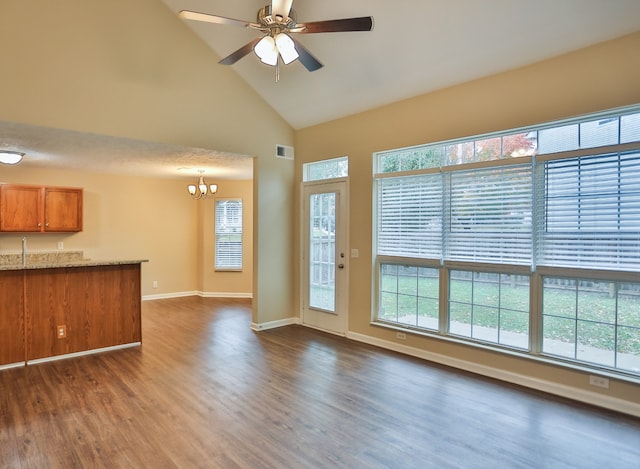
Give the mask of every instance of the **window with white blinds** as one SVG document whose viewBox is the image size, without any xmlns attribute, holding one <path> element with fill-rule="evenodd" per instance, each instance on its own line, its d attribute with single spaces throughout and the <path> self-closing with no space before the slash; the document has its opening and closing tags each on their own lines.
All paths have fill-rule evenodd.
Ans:
<svg viewBox="0 0 640 469">
<path fill-rule="evenodd" d="M 452 172 L 447 174 L 446 201 L 447 212 L 445 218 L 445 260 L 450 260 L 506 264 L 530 264 L 532 259 L 532 174 L 531 165 L 513 165 Z"/>
<path fill-rule="evenodd" d="M 640 271 L 640 152 L 628 152 L 552 160 L 538 163 L 538 170 L 544 172 L 544 189 L 539 191 L 536 201 L 541 222 L 538 237 L 538 265 Z"/>
<path fill-rule="evenodd" d="M 238 199 L 218 199 L 215 203 L 215 270 L 242 270 L 243 253 L 243 246 L 242 237 L 243 233 L 242 212 L 242 200 Z"/>
<path fill-rule="evenodd" d="M 530 264 L 532 257 L 532 232 L 531 228 L 532 192 L 531 166 L 518 164 L 465 171 L 436 173 L 400 178 L 385 178 L 378 181 L 378 201 L 377 238 L 378 254 L 382 255 L 465 261 L 490 262 L 509 264 Z"/>
<path fill-rule="evenodd" d="M 386 178 L 378 181 L 378 200 L 377 241 L 378 253 L 383 255 L 441 259 L 442 249 L 442 234 L 443 200 L 442 173 L 433 173 L 418 176 L 398 178 Z"/>
<path fill-rule="evenodd" d="M 612 371 L 640 377 L 640 195 L 640 105 L 537 126 L 374 154 L 374 283 L 376 287 L 374 320 L 377 324 L 456 341 L 479 343 L 484 347 L 544 357 L 562 366 L 567 360 L 584 368 L 605 368 Z"/>
</svg>

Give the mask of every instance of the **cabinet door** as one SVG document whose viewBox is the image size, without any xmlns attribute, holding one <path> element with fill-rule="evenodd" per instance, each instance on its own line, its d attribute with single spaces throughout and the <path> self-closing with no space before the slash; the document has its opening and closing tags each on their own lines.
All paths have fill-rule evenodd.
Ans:
<svg viewBox="0 0 640 469">
<path fill-rule="evenodd" d="M 45 187 L 44 192 L 44 231 L 51 232 L 69 232 L 82 231 L 82 199 L 83 193 L 82 189 L 74 188 L 63 188 Z"/>
<path fill-rule="evenodd" d="M 25 361 L 24 309 L 23 292 L 23 275 L 22 271 L 0 271 L 0 365 L 20 363 Z"/>
<path fill-rule="evenodd" d="M 43 215 L 42 194 L 43 188 L 36 186 L 27 186 L 11 184 L 0 185 L 0 231 L 27 232 L 38 232 L 42 230 L 42 219 Z"/>
<path fill-rule="evenodd" d="M 141 342 L 141 313 L 140 264 L 101 266 L 27 270 L 26 275 L 25 292 L 25 320 L 27 333 L 27 360 L 31 360 Z M 66 337 L 57 337 L 58 325 L 66 327 Z"/>
</svg>

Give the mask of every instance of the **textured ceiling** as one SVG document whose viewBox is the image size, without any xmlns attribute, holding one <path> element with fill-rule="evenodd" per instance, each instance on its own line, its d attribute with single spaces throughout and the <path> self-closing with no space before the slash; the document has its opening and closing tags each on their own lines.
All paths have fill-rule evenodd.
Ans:
<svg viewBox="0 0 640 469">
<path fill-rule="evenodd" d="M 77 169 L 102 172 L 119 173 L 171 178 L 176 177 L 197 176 L 199 170 L 204 170 L 206 178 L 246 180 L 253 178 L 253 158 L 246 156 L 195 148 L 121 138 L 0 121 L 0 149 L 19 149 L 29 155 L 21 164 L 64 169 Z"/>
<path fill-rule="evenodd" d="M 279 83 L 275 82 L 275 68 L 261 64 L 252 53 L 231 67 L 253 88 L 296 130 L 407 98 L 518 67 L 640 30 L 640 0 L 349 0 L 293 0 L 299 22 L 372 15 L 376 24 L 372 32 L 311 34 L 299 35 L 299 39 L 325 66 L 312 74 L 297 62 L 282 68 Z M 173 177 L 195 174 L 197 168 L 207 167 L 207 174 L 222 179 L 252 178 L 252 158 L 201 149 L 179 147 L 0 122 L 0 148 L 22 148 L 40 165 Z M 187 26 L 212 48 L 212 62 L 229 54 L 256 37 L 256 31 L 231 26 L 186 21 Z M 258 10 L 268 0 L 161 0 L 173 13 L 187 9 L 254 22 Z"/>
</svg>

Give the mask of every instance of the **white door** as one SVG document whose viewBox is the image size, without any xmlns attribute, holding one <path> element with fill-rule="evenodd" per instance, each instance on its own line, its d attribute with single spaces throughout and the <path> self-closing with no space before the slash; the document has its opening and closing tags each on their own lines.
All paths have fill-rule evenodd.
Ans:
<svg viewBox="0 0 640 469">
<path fill-rule="evenodd" d="M 302 300 L 302 321 L 304 325 L 324 330 L 336 334 L 345 335 L 347 331 L 347 280 L 348 258 L 346 250 L 347 228 L 347 200 L 346 181 L 325 183 L 306 183 L 303 187 L 304 200 L 302 221 L 303 225 Z"/>
</svg>

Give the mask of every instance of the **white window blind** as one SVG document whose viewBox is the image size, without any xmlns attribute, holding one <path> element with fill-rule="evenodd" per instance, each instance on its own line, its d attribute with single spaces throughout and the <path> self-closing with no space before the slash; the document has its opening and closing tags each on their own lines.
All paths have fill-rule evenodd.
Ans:
<svg viewBox="0 0 640 469">
<path fill-rule="evenodd" d="M 446 248 L 445 259 L 463 261 L 488 262 L 503 264 L 530 264 L 532 260 L 532 172 L 530 164 L 522 165 L 515 165 L 451 172 L 447 178 L 447 202 L 448 206 L 445 235 Z"/>
<path fill-rule="evenodd" d="M 640 271 L 640 152 L 619 153 L 548 161 L 539 163 L 540 169 L 545 172 L 546 187 L 539 194 L 538 208 L 541 212 L 538 252 L 538 264 L 543 265 Z"/>
<path fill-rule="evenodd" d="M 236 199 L 218 199 L 215 204 L 215 268 L 219 270 L 242 270 L 242 233 L 243 229 L 242 220 L 242 200 Z"/>
<path fill-rule="evenodd" d="M 377 238 L 378 254 L 440 259 L 442 254 L 442 174 L 436 173 L 410 177 L 388 178 L 378 180 L 377 202 L 378 216 Z"/>
</svg>

